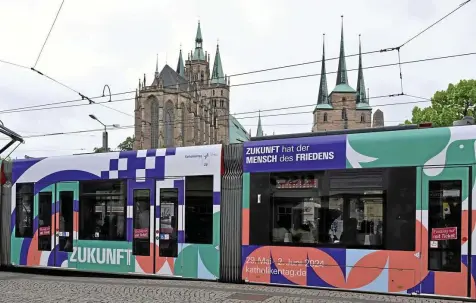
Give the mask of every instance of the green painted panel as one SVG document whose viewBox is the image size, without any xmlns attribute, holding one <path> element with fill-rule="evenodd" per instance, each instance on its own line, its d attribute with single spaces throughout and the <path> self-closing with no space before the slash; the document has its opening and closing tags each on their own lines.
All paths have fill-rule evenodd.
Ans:
<svg viewBox="0 0 476 303">
<path fill-rule="evenodd" d="M 192 245 L 188 245 L 182 249 L 178 256 L 175 260 L 174 267 L 174 274 L 178 276 L 190 278 L 196 278 L 198 270 L 198 245 Z"/>
<path fill-rule="evenodd" d="M 22 238 L 16 238 L 15 235 L 15 228 L 13 228 L 13 231 L 11 237 L 11 250 L 10 248 L 11 256 L 11 263 L 14 265 L 19 265 L 20 261 L 21 247 L 24 239 Z"/>
<path fill-rule="evenodd" d="M 132 247 L 130 242 L 122 241 L 105 241 L 83 240 L 79 240 L 74 248 L 72 253 L 69 253 L 68 264 L 77 263 L 77 269 L 96 271 L 124 273 L 134 272 L 134 267 L 135 265 L 132 253 Z"/>
<path fill-rule="evenodd" d="M 437 155 L 447 146 L 450 141 L 451 134 L 449 128 L 435 128 L 431 129 L 427 129 L 409 130 L 360 134 L 348 134 L 347 159 L 351 167 L 358 167 L 357 163 L 363 168 L 406 166 L 422 166 L 429 160 Z"/>
<path fill-rule="evenodd" d="M 217 212 L 213 214 L 213 243 L 211 243 L 215 246 L 219 246 L 220 244 L 220 212 Z"/>
<path fill-rule="evenodd" d="M 250 173 L 243 173 L 243 208 L 245 209 L 249 209 L 250 205 Z"/>
</svg>

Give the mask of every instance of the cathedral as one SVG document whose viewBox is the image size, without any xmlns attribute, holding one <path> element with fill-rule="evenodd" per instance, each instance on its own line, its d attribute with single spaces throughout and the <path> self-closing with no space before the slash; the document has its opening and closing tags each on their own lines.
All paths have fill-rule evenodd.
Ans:
<svg viewBox="0 0 476 303">
<path fill-rule="evenodd" d="M 139 87 L 136 93 L 135 104 L 135 135 L 134 149 L 145 149 L 212 144 L 224 144 L 241 142 L 249 140 L 249 135 L 235 118 L 229 114 L 230 106 L 230 79 L 224 74 L 218 44 L 217 46 L 212 69 L 210 71 L 210 55 L 203 48 L 203 41 L 200 23 L 198 23 L 195 41 L 195 49 L 187 55 L 187 60 L 183 60 L 182 50 L 180 50 L 176 70 L 166 64 L 160 72 L 157 61 L 154 78 L 148 86 L 145 74 L 142 83 L 139 79 Z"/>
<path fill-rule="evenodd" d="M 348 82 L 344 45 L 344 40 L 343 25 L 342 23 L 341 32 L 340 50 L 338 66 L 336 85 L 329 95 L 328 93 L 326 69 L 325 64 L 325 45 L 323 41 L 323 48 L 321 68 L 321 76 L 317 104 L 313 112 L 313 132 L 333 130 L 352 129 L 375 127 L 383 126 L 384 122 L 383 117 L 383 111 L 377 110 L 374 114 L 374 121 L 373 126 L 371 119 L 372 109 L 369 104 L 369 99 L 364 80 L 361 49 L 360 38 L 359 39 L 359 59 L 357 83 L 356 89 L 353 89 Z"/>
</svg>

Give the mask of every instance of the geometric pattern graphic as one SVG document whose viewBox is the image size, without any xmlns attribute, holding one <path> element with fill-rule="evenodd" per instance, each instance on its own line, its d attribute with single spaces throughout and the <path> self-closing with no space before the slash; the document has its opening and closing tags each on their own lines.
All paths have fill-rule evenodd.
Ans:
<svg viewBox="0 0 476 303">
<path fill-rule="evenodd" d="M 11 261 L 14 266 L 45 266 L 72 268 L 80 270 L 127 273 L 139 273 L 216 280 L 219 274 L 219 239 L 221 168 L 221 145 L 203 146 L 103 153 L 13 161 L 12 174 L 13 181 L 11 207 Z M 127 232 L 127 241 L 78 240 L 79 212 L 79 180 L 127 179 Z M 160 184 L 179 189 L 179 240 L 177 258 L 165 258 L 159 257 L 160 240 L 155 231 L 151 228 L 151 256 L 132 256 L 132 225 L 133 189 L 151 189 L 151 226 L 160 222 L 160 202 L 155 195 L 156 187 L 160 189 Z M 38 251 L 38 192 L 54 192 L 55 184 L 57 189 L 66 186 L 74 191 L 73 213 L 74 231 L 73 252 L 60 252 L 57 245 L 50 251 Z M 194 175 L 212 175 L 214 180 L 213 189 L 213 244 L 198 244 L 184 243 L 185 217 L 184 177 Z M 30 238 L 15 238 L 16 204 L 15 199 L 17 183 L 34 182 L 34 236 Z M 52 222 L 59 222 L 59 210 L 56 196 L 52 202 Z M 52 243 L 59 243 L 54 238 Z"/>
<path fill-rule="evenodd" d="M 476 126 L 464 126 L 383 132 L 352 134 L 346 135 L 345 159 L 347 168 L 370 168 L 412 166 L 417 166 L 416 231 L 416 251 L 404 251 L 322 248 L 266 246 L 249 245 L 249 235 L 252 231 L 249 224 L 249 174 L 254 172 L 250 170 L 243 176 L 243 224 L 242 271 L 243 279 L 249 282 L 270 283 L 358 290 L 410 294 L 431 294 L 464 297 L 468 296 L 468 280 L 472 299 L 476 297 L 476 166 Z M 461 272 L 428 271 L 428 191 L 424 189 L 430 180 L 451 180 L 456 178 L 463 181 L 462 201 Z M 315 145 L 326 144 L 321 137 L 312 137 Z M 471 245 L 472 255 L 468 256 L 468 245 Z M 269 139 L 266 144 L 271 145 L 276 143 Z M 469 181 L 469 166 L 473 172 Z M 470 194 L 472 198 L 472 208 L 469 207 Z"/>
</svg>

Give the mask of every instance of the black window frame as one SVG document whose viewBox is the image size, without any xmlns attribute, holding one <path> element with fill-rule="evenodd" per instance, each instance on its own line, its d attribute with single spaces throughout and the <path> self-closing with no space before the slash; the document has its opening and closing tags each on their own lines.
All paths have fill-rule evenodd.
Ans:
<svg viewBox="0 0 476 303">
<path fill-rule="evenodd" d="M 133 232 L 132 241 L 132 254 L 138 256 L 151 256 L 150 241 L 150 232 L 153 227 L 155 230 L 155 219 L 154 222 L 151 222 L 150 217 L 150 213 L 153 209 L 150 202 L 151 198 L 151 189 L 146 188 L 142 189 L 138 188 L 134 188 L 132 193 L 133 201 L 133 219 L 132 234 Z M 147 238 L 135 238 L 135 230 L 138 222 L 140 222 L 140 218 L 137 212 L 136 198 L 141 198 L 145 199 L 145 197 L 149 197 L 147 202 L 149 213 L 149 221 L 147 234 Z M 147 195 L 135 195 L 140 192 L 147 192 Z"/>
<path fill-rule="evenodd" d="M 53 204 L 52 206 L 54 193 L 50 191 L 38 192 L 38 251 L 52 251 L 52 240 L 53 222 L 52 218 Z M 41 206 L 43 201 L 42 198 L 44 196 L 49 196 L 49 201 L 47 209 L 50 211 L 43 214 L 41 210 L 43 209 Z M 40 235 L 41 227 L 49 227 L 49 231 L 48 234 Z M 40 223 L 45 219 L 46 222 L 43 224 Z M 44 214 L 44 219 L 43 217 Z"/>
<path fill-rule="evenodd" d="M 184 219 L 183 217 L 185 223 L 184 238 L 185 243 L 196 244 L 213 244 L 214 227 L 213 222 L 213 198 L 214 190 L 213 192 L 214 175 L 194 175 L 192 176 L 186 176 L 185 178 L 184 199 L 185 197 L 184 206 Z M 188 194 L 189 184 L 191 183 L 190 179 L 197 179 L 199 178 L 204 178 L 208 179 L 211 184 L 210 192 L 210 196 L 208 197 L 210 204 L 206 205 L 202 204 L 194 203 L 193 207 L 203 207 L 209 210 L 210 214 L 206 214 L 209 218 L 211 223 L 210 226 L 207 226 L 208 230 L 204 233 L 208 233 L 209 237 L 205 238 L 202 242 L 201 240 L 197 241 L 194 235 L 190 241 L 190 235 L 189 231 L 193 230 L 196 231 L 196 229 L 192 228 L 192 224 L 195 218 L 193 210 L 191 206 L 192 200 L 196 196 L 189 196 Z"/>
<path fill-rule="evenodd" d="M 16 186 L 15 209 L 15 238 L 33 238 L 34 232 L 34 203 L 34 183 L 30 182 L 24 183 L 17 183 Z M 26 216 L 20 216 L 20 211 L 24 210 L 25 202 L 18 199 L 21 194 L 22 197 L 26 195 L 30 196 L 28 203 L 30 206 L 29 211 L 30 212 L 26 211 Z M 26 227 L 24 233 L 21 235 L 19 226 L 21 217 L 23 217 L 29 222 L 29 226 Z M 31 189 L 24 193 L 20 193 L 20 190 L 25 187 L 30 187 Z M 19 206 L 20 202 L 22 202 L 21 208 Z"/>
<path fill-rule="evenodd" d="M 399 167 L 365 168 L 318 171 L 275 172 L 269 173 L 250 173 L 250 245 L 307 247 L 339 248 L 373 250 L 406 251 L 414 251 L 416 247 L 416 217 L 417 167 Z M 273 176 L 278 174 L 289 175 L 308 175 L 317 173 L 322 175 L 318 181 L 320 197 L 328 200 L 334 190 L 331 182 L 336 173 L 344 174 L 351 181 L 349 189 L 375 191 L 372 195 L 361 195 L 361 197 L 381 197 L 381 212 L 382 218 L 378 225 L 373 225 L 377 235 L 381 236 L 380 240 L 375 245 L 353 245 L 341 243 L 301 243 L 293 242 L 289 243 L 279 242 L 273 242 L 273 228 L 274 224 L 273 210 L 274 206 L 273 197 Z M 376 171 L 380 173 L 381 178 L 379 188 L 369 187 L 359 187 L 359 175 L 363 175 L 365 171 Z M 391 184 L 393 180 L 398 179 L 403 174 L 411 174 L 408 181 L 401 186 L 409 191 L 406 195 L 398 196 L 399 187 Z M 399 222 L 408 228 L 407 234 L 401 233 L 397 236 L 396 232 L 389 228 L 389 224 L 395 225 L 401 216 L 405 218 Z M 390 203 L 395 204 L 400 199 L 404 199 L 404 208 L 397 210 L 393 207 L 389 207 Z M 343 204 L 343 216 L 349 216 L 349 202 Z M 358 195 L 349 194 L 349 198 L 359 198 Z M 262 224 L 263 220 L 267 220 L 268 224 Z M 358 186 L 352 189 L 352 184 Z M 408 235 L 410 229 L 412 234 Z M 307 191 L 311 189 L 301 189 Z"/>
<path fill-rule="evenodd" d="M 127 196 L 128 188 L 127 179 L 110 179 L 108 180 L 87 180 L 79 182 L 79 211 L 78 218 L 79 220 L 78 227 L 79 225 L 78 238 L 79 241 L 85 240 L 90 241 L 106 241 L 127 242 Z M 123 226 L 123 234 L 121 238 L 116 238 L 112 239 L 108 238 L 98 238 L 92 237 L 90 239 L 85 231 L 91 226 L 83 226 L 84 222 L 83 217 L 84 212 L 82 211 L 85 206 L 85 202 L 81 202 L 84 198 L 101 196 L 110 196 L 110 194 L 99 194 L 91 192 L 84 192 L 84 188 L 91 184 L 100 183 L 105 184 L 109 183 L 112 184 L 112 188 L 117 185 L 120 189 L 122 184 L 122 191 L 120 190 L 113 194 L 113 196 L 118 196 L 122 198 L 124 219 Z M 105 203 L 106 209 L 106 214 L 108 211 L 108 203 Z"/>
</svg>

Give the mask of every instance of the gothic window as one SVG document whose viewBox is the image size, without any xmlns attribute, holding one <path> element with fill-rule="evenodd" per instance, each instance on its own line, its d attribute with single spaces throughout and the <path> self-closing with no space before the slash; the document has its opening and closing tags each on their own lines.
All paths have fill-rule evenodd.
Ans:
<svg viewBox="0 0 476 303">
<path fill-rule="evenodd" d="M 166 147 L 170 147 L 174 146 L 174 111 L 173 107 L 174 107 L 173 103 L 169 100 L 166 104 L 164 112 L 165 118 L 164 116 L 165 132 L 165 141 Z"/>
<path fill-rule="evenodd" d="M 324 113 L 323 117 L 323 121 L 326 122 L 328 121 L 328 114 L 326 113 Z"/>
<path fill-rule="evenodd" d="M 201 82 L 205 81 L 204 80 L 204 73 L 205 72 L 201 71 Z"/>
<path fill-rule="evenodd" d="M 154 99 L 156 98 L 151 98 L 151 147 L 152 149 L 159 148 L 159 135 L 158 137 L 159 131 L 159 105 L 158 100 Z"/>
<path fill-rule="evenodd" d="M 186 135 L 185 132 L 186 114 L 186 110 L 185 105 L 186 104 L 182 103 L 181 114 L 181 126 L 182 142 L 182 146 L 185 146 L 186 141 L 185 138 Z"/>
<path fill-rule="evenodd" d="M 221 90 L 221 96 L 223 96 L 223 90 Z"/>
<path fill-rule="evenodd" d="M 342 120 L 347 120 L 347 113 L 345 108 L 343 108 L 342 111 Z"/>
<path fill-rule="evenodd" d="M 215 95 L 215 91 L 213 89 L 212 91 L 212 95 L 214 96 Z"/>
<path fill-rule="evenodd" d="M 224 106 L 224 100 L 220 100 L 220 107 L 223 108 Z"/>
<path fill-rule="evenodd" d="M 361 117 L 361 122 L 364 123 L 365 121 L 365 116 L 362 112 Z"/>
</svg>

